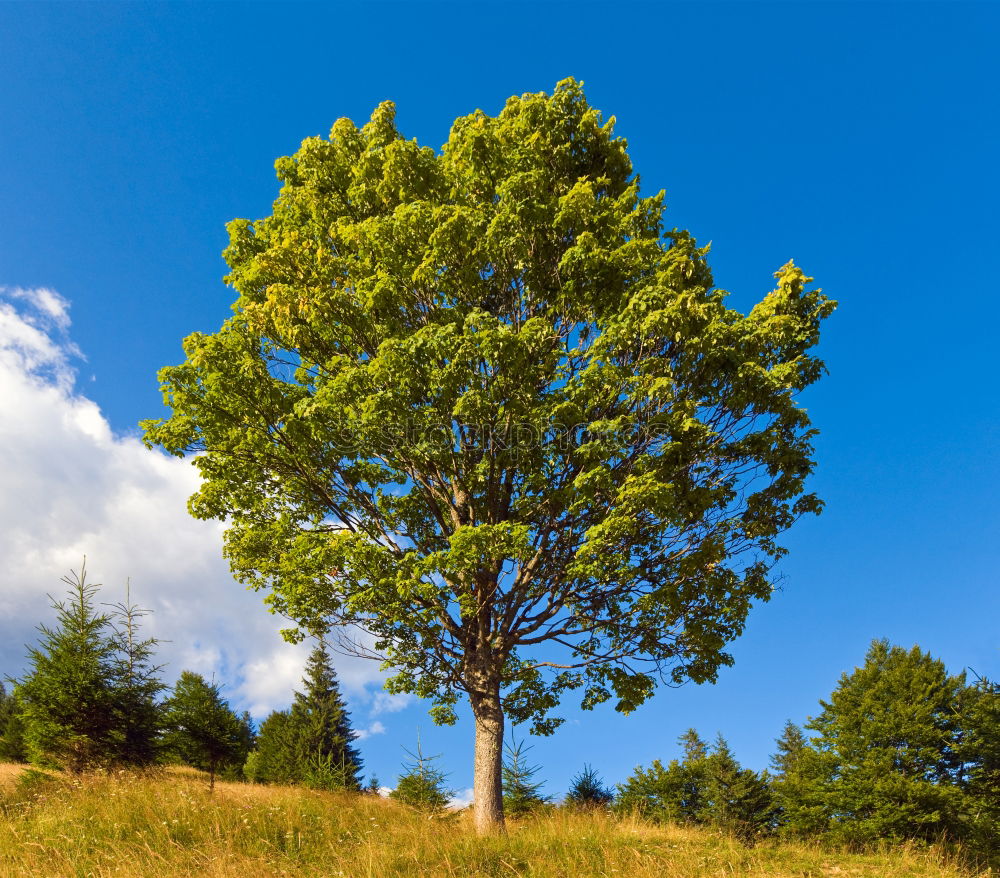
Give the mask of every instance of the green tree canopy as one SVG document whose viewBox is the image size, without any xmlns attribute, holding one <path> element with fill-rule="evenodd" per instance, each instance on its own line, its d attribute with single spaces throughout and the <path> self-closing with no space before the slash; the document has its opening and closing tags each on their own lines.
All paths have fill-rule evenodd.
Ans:
<svg viewBox="0 0 1000 878">
<path fill-rule="evenodd" d="M 965 675 L 949 675 L 943 663 L 916 647 L 908 650 L 878 639 L 872 643 L 863 665 L 843 675 L 828 701 L 821 701 L 822 712 L 806 726 L 816 733 L 811 742 L 821 756 L 822 773 L 814 779 L 830 830 L 835 837 L 853 842 L 867 842 L 882 838 L 935 840 L 942 837 L 959 838 L 964 834 L 961 815 L 963 806 L 959 782 L 962 775 L 962 759 L 958 745 L 961 722 L 960 704 L 965 687 Z"/>
<path fill-rule="evenodd" d="M 167 730 L 166 748 L 191 765 L 210 773 L 210 788 L 213 788 L 217 771 L 226 766 L 243 766 L 252 745 L 252 733 L 246 718 L 242 719 L 234 713 L 222 695 L 218 684 L 208 682 L 199 674 L 185 670 L 181 674 L 170 696 L 163 704 L 164 724 Z"/>
<path fill-rule="evenodd" d="M 404 138 L 395 127 L 393 104 L 383 103 L 361 129 L 345 118 L 275 165 L 283 186 L 270 217 L 229 223 L 228 281 L 238 293 L 233 315 L 218 332 L 187 337 L 184 363 L 159 373 L 170 418 L 144 422 L 145 442 L 194 459 L 203 483 L 189 504 L 194 516 L 226 520 L 225 552 L 238 580 L 269 591 L 269 603 L 307 631 L 342 624 L 367 634 L 347 647 L 394 667 L 389 689 L 431 698 L 436 721 L 452 721 L 458 695 L 467 694 L 476 721 L 475 799 L 481 830 L 501 824 L 501 755 L 505 717 L 548 733 L 560 721 L 550 713 L 566 690 L 580 688 L 586 709 L 611 699 L 628 713 L 650 697 L 658 680 L 709 682 L 730 659 L 725 645 L 742 632 L 751 603 L 771 596 L 770 565 L 783 554 L 778 535 L 821 502 L 803 486 L 813 467 L 810 421 L 795 397 L 822 375 L 822 362 L 810 353 L 833 306 L 791 262 L 777 271 L 778 285 L 746 315 L 727 307 L 701 249 L 687 233 L 665 227 L 663 193 L 643 197 L 625 145 L 571 79 L 553 92 L 512 98 L 495 118 L 480 111 L 456 120 L 440 153 Z"/>
</svg>

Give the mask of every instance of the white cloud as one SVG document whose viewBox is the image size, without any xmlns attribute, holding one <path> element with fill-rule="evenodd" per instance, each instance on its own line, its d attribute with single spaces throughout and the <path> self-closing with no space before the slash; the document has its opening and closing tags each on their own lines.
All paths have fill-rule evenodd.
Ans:
<svg viewBox="0 0 1000 878">
<path fill-rule="evenodd" d="M 11 299 L 26 301 L 34 313 L 25 316 L 30 320 L 41 321 L 65 333 L 69 328 L 71 321 L 69 315 L 70 302 L 53 290 L 46 288 L 33 288 L 29 289 L 17 288 L 0 288 L 0 292 L 6 292 Z"/>
<path fill-rule="evenodd" d="M 448 807 L 455 810 L 459 810 L 470 806 L 474 803 L 473 788 L 468 788 L 460 792 L 449 801 Z"/>
<path fill-rule="evenodd" d="M 411 704 L 415 700 L 413 695 L 407 694 L 392 694 L 382 691 L 378 691 L 374 693 L 372 704 L 369 712 L 371 716 L 375 716 L 386 713 L 395 713 L 403 710 Z"/>
<path fill-rule="evenodd" d="M 221 555 L 222 523 L 195 521 L 186 511 L 186 500 L 197 486 L 197 473 L 189 463 L 146 448 L 135 438 L 116 436 L 97 405 L 76 390 L 74 363 L 81 355 L 68 338 L 69 303 L 52 290 L 0 290 L 0 558 L 0 675 L 22 672 L 26 644 L 36 641 L 35 625 L 53 620 L 46 595 L 61 596 L 66 588 L 59 579 L 87 557 L 88 579 L 105 584 L 99 599 L 110 602 L 122 599 L 126 577 L 131 579 L 132 600 L 153 611 L 145 620 L 145 633 L 160 638 L 159 659 L 168 663 L 164 676 L 171 681 L 185 668 L 221 679 L 233 704 L 258 716 L 287 704 L 300 679 L 309 644 L 291 645 L 279 638 L 284 622 L 266 612 L 260 594 L 250 593 L 233 580 Z M 375 662 L 336 658 L 335 662 L 345 693 L 369 701 L 369 687 L 382 679 Z"/>
<path fill-rule="evenodd" d="M 383 734 L 386 732 L 386 728 L 381 721 L 375 720 L 365 729 L 359 729 L 355 730 L 355 740 L 363 740 L 372 736 L 373 735 Z"/>
</svg>

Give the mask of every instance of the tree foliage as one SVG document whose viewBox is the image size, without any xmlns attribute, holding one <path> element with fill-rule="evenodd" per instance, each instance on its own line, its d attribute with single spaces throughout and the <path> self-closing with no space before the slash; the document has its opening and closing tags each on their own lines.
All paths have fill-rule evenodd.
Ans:
<svg viewBox="0 0 1000 878">
<path fill-rule="evenodd" d="M 247 779 L 260 783 L 273 783 L 288 784 L 297 782 L 300 778 L 299 754 L 296 737 L 290 725 L 290 712 L 286 710 L 274 711 L 265 718 L 258 730 L 255 748 L 248 756 L 245 769 Z"/>
<path fill-rule="evenodd" d="M 212 789 L 218 771 L 229 766 L 243 766 L 253 742 L 253 730 L 249 726 L 247 717 L 241 718 L 234 713 L 222 695 L 218 684 L 208 682 L 199 674 L 184 670 L 163 706 L 164 725 L 167 730 L 166 743 L 168 750 L 192 766 L 209 772 Z"/>
<path fill-rule="evenodd" d="M 712 750 L 707 757 L 704 772 L 705 781 L 704 802 L 700 816 L 701 821 L 735 836 L 745 843 L 751 844 L 774 829 L 778 816 L 769 777 L 740 766 L 724 738 L 720 734 Z"/>
<path fill-rule="evenodd" d="M 274 712 L 265 719 L 259 731 L 255 752 L 249 763 L 248 777 L 259 782 L 303 783 L 311 787 L 360 789 L 361 757 L 352 743 L 354 735 L 329 653 L 322 642 L 312 652 L 307 663 L 304 680 L 304 691 L 295 693 L 293 703 L 288 710 Z"/>
<path fill-rule="evenodd" d="M 114 650 L 111 661 L 111 669 L 114 691 L 114 712 L 111 736 L 111 755 L 115 761 L 132 766 L 144 766 L 152 764 L 158 756 L 161 727 L 160 708 L 156 699 L 166 687 L 159 676 L 163 665 L 154 664 L 153 658 L 158 641 L 154 638 L 139 638 L 140 619 L 148 613 L 130 601 L 130 589 L 127 584 L 125 601 L 112 605 L 113 612 L 110 619 L 110 641 Z"/>
<path fill-rule="evenodd" d="M 144 422 L 145 442 L 194 459 L 203 481 L 189 505 L 194 516 L 226 520 L 225 553 L 238 580 L 268 591 L 269 604 L 308 631 L 342 623 L 369 634 L 350 648 L 383 659 L 397 671 L 387 686 L 434 700 L 434 719 L 451 723 L 458 694 L 468 694 L 477 725 L 477 808 L 499 810 L 501 746 L 505 716 L 547 734 L 560 722 L 551 712 L 566 690 L 581 689 L 585 709 L 610 700 L 627 713 L 650 697 L 659 679 L 713 681 L 753 602 L 771 596 L 770 565 L 784 553 L 777 539 L 800 515 L 820 511 L 820 501 L 803 486 L 813 467 L 810 422 L 795 397 L 821 375 L 824 366 L 810 351 L 832 306 L 791 262 L 777 271 L 778 286 L 745 315 L 727 307 L 701 249 L 687 233 L 663 225 L 663 193 L 643 197 L 625 145 L 572 79 L 553 92 L 512 98 L 495 118 L 480 111 L 456 120 L 441 153 L 401 137 L 391 102 L 380 105 L 362 129 L 345 119 L 275 164 L 283 186 L 270 217 L 229 223 L 228 281 L 238 293 L 232 317 L 216 332 L 185 339 L 186 362 L 159 373 L 170 418 Z"/>
<path fill-rule="evenodd" d="M 806 726 L 816 733 L 812 742 L 822 757 L 819 791 L 832 836 L 859 844 L 881 838 L 933 840 L 961 836 L 961 799 L 958 783 L 962 762 L 956 746 L 960 727 L 959 701 L 965 686 L 964 674 L 949 676 L 943 663 L 916 647 L 907 650 L 878 639 L 872 643 L 863 665 L 842 676 L 829 701 L 821 701 L 822 712 Z"/>
<path fill-rule="evenodd" d="M 18 745 L 32 761 L 78 771 L 107 764 L 142 766 L 151 764 L 157 756 L 160 721 L 156 696 L 164 688 L 159 678 L 160 667 L 151 662 L 157 640 L 138 637 L 140 618 L 147 613 L 127 600 L 111 605 L 111 612 L 98 612 L 95 601 L 101 585 L 87 583 L 85 563 L 78 574 L 72 572 L 62 580 L 70 587 L 64 601 L 50 600 L 58 618 L 55 627 L 40 625 L 41 640 L 29 650 L 29 670 L 15 690 L 17 714 L 11 721 L 11 735 L 24 741 Z"/>
<path fill-rule="evenodd" d="M 565 804 L 576 808 L 595 809 L 601 809 L 609 807 L 614 800 L 614 791 L 604 783 L 597 770 L 586 763 L 582 770 L 572 778 L 570 788 L 565 799 Z"/>
<path fill-rule="evenodd" d="M 638 766 L 632 776 L 619 786 L 616 807 L 621 812 L 634 812 L 655 821 L 708 825 L 734 835 L 749 844 L 773 828 L 777 816 L 768 777 L 740 766 L 723 737 L 719 735 L 713 747 L 709 748 L 694 729 L 684 733 L 679 740 L 684 752 L 682 760 L 672 760 L 666 768 L 656 759 L 647 770 Z"/>
<path fill-rule="evenodd" d="M 447 774 L 434 764 L 440 755 L 428 756 L 424 755 L 418 738 L 415 752 L 405 751 L 410 758 L 404 765 L 405 771 L 397 780 L 396 788 L 390 792 L 389 797 L 422 810 L 437 811 L 445 808 L 456 792 L 447 787 Z"/>
<path fill-rule="evenodd" d="M 1000 684 L 980 678 L 963 693 L 961 729 L 962 733 L 957 749 L 963 765 L 962 787 L 967 795 L 966 810 L 967 827 L 964 840 L 971 849 L 988 860 L 995 867 L 1000 868 Z"/>
<path fill-rule="evenodd" d="M 87 583 L 85 564 L 79 574 L 72 572 L 61 580 L 68 585 L 67 599 L 60 601 L 50 598 L 52 608 L 56 611 L 56 626 L 39 625 L 40 640 L 28 653 L 29 669 L 16 691 L 25 730 L 25 741 L 31 760 L 42 764 L 62 766 L 75 773 L 108 761 L 113 750 L 116 712 L 115 673 L 116 646 L 107 633 L 111 615 L 97 612 L 94 601 L 100 585 Z"/>
<path fill-rule="evenodd" d="M 531 746 L 525 746 L 523 741 L 517 741 L 512 736 L 510 741 L 505 743 L 506 756 L 502 769 L 503 803 L 506 815 L 523 816 L 536 810 L 550 801 L 550 797 L 540 794 L 545 782 L 533 780 L 541 767 L 528 764 L 526 758 Z"/>
<path fill-rule="evenodd" d="M 8 693 L 4 684 L 0 681 L 0 762 L 9 762 L 22 763 L 28 761 L 28 753 L 24 737 L 24 723 L 20 715 L 21 709 L 16 694 Z"/>
<path fill-rule="evenodd" d="M 823 803 L 820 788 L 820 779 L 829 771 L 823 767 L 827 758 L 810 745 L 801 728 L 788 720 L 781 735 L 776 741 L 777 753 L 771 758 L 772 782 L 779 828 L 784 835 L 803 838 L 824 833 L 828 829 L 829 816 Z"/>
</svg>

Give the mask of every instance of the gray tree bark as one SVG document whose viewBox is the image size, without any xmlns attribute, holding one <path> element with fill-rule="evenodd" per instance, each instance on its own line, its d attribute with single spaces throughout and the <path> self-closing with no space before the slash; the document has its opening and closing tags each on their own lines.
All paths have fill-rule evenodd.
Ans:
<svg viewBox="0 0 1000 878">
<path fill-rule="evenodd" d="M 501 833 L 505 831 L 502 794 L 502 753 L 504 729 L 504 721 L 499 692 L 499 685 L 491 686 L 486 692 L 477 693 L 470 698 L 475 720 L 474 780 L 474 804 L 475 826 L 478 834 L 483 835 Z"/>
</svg>

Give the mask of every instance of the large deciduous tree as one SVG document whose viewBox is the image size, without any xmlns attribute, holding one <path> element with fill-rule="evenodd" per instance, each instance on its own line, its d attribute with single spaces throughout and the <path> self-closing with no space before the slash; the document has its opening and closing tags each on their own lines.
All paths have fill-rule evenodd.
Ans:
<svg viewBox="0 0 1000 878">
<path fill-rule="evenodd" d="M 216 332 L 185 339 L 186 363 L 160 372 L 169 418 L 144 423 L 146 443 L 194 458 L 203 480 L 189 507 L 195 516 L 226 520 L 225 552 L 238 579 L 269 591 L 269 604 L 304 628 L 367 632 L 355 646 L 395 668 L 389 689 L 432 698 L 437 721 L 452 721 L 459 694 L 467 694 L 476 723 L 474 796 L 480 830 L 502 825 L 501 758 L 505 717 L 548 733 L 559 722 L 549 714 L 565 690 L 581 687 L 586 709 L 613 698 L 619 710 L 629 712 L 651 696 L 657 681 L 713 681 L 754 600 L 768 599 L 779 536 L 798 516 L 821 508 L 803 484 L 813 467 L 810 422 L 795 397 L 823 373 L 811 351 L 832 305 L 791 262 L 777 272 L 778 286 L 745 315 L 729 308 L 693 238 L 663 225 L 663 193 L 643 197 L 624 142 L 587 102 L 579 84 L 567 79 L 552 93 L 511 98 L 495 118 L 479 111 L 457 120 L 440 152 L 400 136 L 391 103 L 382 104 L 360 130 L 346 118 L 275 165 L 283 186 L 269 218 L 231 222 L 228 281 L 238 293 L 232 317 Z"/>
</svg>

